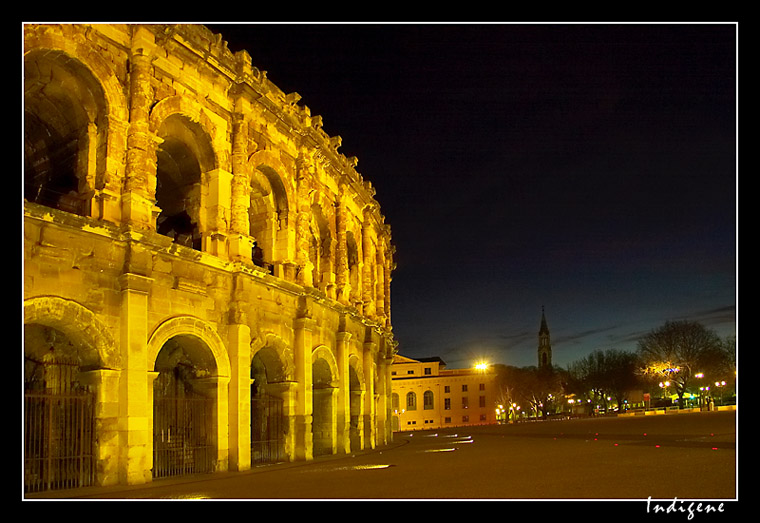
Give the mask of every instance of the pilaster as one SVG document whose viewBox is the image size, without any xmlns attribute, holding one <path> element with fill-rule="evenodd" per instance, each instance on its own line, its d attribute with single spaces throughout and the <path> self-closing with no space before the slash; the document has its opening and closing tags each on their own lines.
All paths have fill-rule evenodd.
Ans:
<svg viewBox="0 0 760 523">
<path fill-rule="evenodd" d="M 296 460 L 311 460 L 313 456 L 313 445 L 312 426 L 313 416 L 312 407 L 313 385 L 312 374 L 312 338 L 316 323 L 313 319 L 305 317 L 294 320 L 295 336 L 294 352 L 296 385 L 296 398 L 294 418 Z"/>
<path fill-rule="evenodd" d="M 339 392 L 337 402 L 337 430 L 338 452 L 347 453 L 351 451 L 350 430 L 350 421 L 351 417 L 350 406 L 351 395 L 349 373 L 349 357 L 351 332 L 338 332 L 336 335 L 337 362 L 339 375 Z"/>
<path fill-rule="evenodd" d="M 149 368 L 147 357 L 148 331 L 147 327 L 148 295 L 153 279 L 133 273 L 125 273 L 120 276 L 121 298 L 120 340 L 122 369 L 119 390 L 119 469 L 120 483 L 134 485 L 151 481 L 151 467 L 149 462 L 152 455 L 152 427 L 149 423 L 152 413 L 152 402 L 149 396 L 146 374 Z"/>
<path fill-rule="evenodd" d="M 235 323 L 229 325 L 229 350 L 232 374 L 230 379 L 229 392 L 229 422 L 230 430 L 229 437 L 230 469 L 238 471 L 249 470 L 251 465 L 251 448 L 250 389 L 251 383 L 250 372 L 251 350 L 251 334 L 249 325 Z"/>
</svg>

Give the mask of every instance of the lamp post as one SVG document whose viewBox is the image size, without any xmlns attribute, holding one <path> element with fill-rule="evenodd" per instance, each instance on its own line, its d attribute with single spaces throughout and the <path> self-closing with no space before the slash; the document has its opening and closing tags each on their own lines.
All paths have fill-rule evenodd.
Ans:
<svg viewBox="0 0 760 523">
<path fill-rule="evenodd" d="M 718 389 L 720 393 L 719 400 L 721 406 L 723 403 L 723 387 L 725 387 L 726 383 L 725 381 L 717 381 L 716 380 L 715 385 Z"/>
</svg>

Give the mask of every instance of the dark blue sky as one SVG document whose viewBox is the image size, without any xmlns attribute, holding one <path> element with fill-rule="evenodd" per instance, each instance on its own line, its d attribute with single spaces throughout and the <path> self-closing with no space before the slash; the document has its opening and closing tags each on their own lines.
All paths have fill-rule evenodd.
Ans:
<svg viewBox="0 0 760 523">
<path fill-rule="evenodd" d="M 258 67 L 285 92 L 297 91 L 313 115 L 322 115 L 326 132 L 343 137 L 341 153 L 359 158 L 357 169 L 373 186 L 398 250 L 391 294 L 392 326 L 402 354 L 410 357 L 441 356 L 451 368 L 469 366 L 477 359 L 520 366 L 536 364 L 537 334 L 543 305 L 551 332 L 555 364 L 565 366 L 597 349 L 635 350 L 637 338 L 669 320 L 695 319 L 724 337 L 736 331 L 737 259 L 736 26 L 732 24 L 325 24 L 210 25 L 224 36 L 233 52 L 245 47 Z"/>
</svg>

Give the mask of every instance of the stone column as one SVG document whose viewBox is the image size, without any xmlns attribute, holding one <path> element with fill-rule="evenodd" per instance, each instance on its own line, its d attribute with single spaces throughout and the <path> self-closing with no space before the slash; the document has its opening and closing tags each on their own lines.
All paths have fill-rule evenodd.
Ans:
<svg viewBox="0 0 760 523">
<path fill-rule="evenodd" d="M 152 426 L 149 422 L 152 417 L 152 402 L 149 395 L 147 373 L 151 362 L 147 362 L 147 341 L 149 336 L 147 323 L 148 297 L 152 279 L 133 273 L 125 273 L 120 276 L 121 296 L 120 341 L 122 370 L 120 378 L 119 393 L 119 483 L 132 485 L 145 483 L 151 481 L 152 445 Z"/>
<path fill-rule="evenodd" d="M 388 430 L 390 421 L 391 402 L 390 367 L 391 361 L 383 355 L 379 353 L 377 366 L 378 382 L 378 402 L 376 415 L 377 445 L 385 445 L 391 443 L 390 436 L 392 432 Z"/>
<path fill-rule="evenodd" d="M 227 257 L 226 243 L 227 235 L 227 226 L 229 219 L 231 197 L 232 174 L 222 169 L 215 169 L 206 173 L 208 192 L 208 198 L 206 204 L 207 211 L 209 218 L 204 239 L 203 251 L 214 255 L 223 259 Z"/>
<path fill-rule="evenodd" d="M 238 96 L 236 100 L 236 112 L 233 116 L 232 165 L 232 175 L 229 242 L 229 254 L 231 261 L 237 261 L 252 266 L 252 250 L 254 241 L 250 236 L 249 209 L 250 205 L 250 174 L 248 170 L 248 122 L 245 118 L 243 113 L 248 105 L 244 100 L 243 96 Z"/>
<path fill-rule="evenodd" d="M 375 424 L 374 422 L 376 413 L 375 402 L 374 377 L 374 363 L 377 346 L 375 342 L 369 341 L 365 341 L 363 351 L 364 361 L 363 361 L 365 385 L 364 408 L 364 417 L 363 415 L 365 448 L 375 448 L 376 443 Z"/>
<path fill-rule="evenodd" d="M 105 153 L 104 164 L 102 173 L 98 173 L 99 178 L 96 179 L 96 192 L 93 198 L 92 216 L 97 219 L 118 223 L 122 221 L 121 201 L 123 176 L 125 167 L 122 159 L 113 151 L 122 151 L 126 149 L 126 138 L 129 127 L 129 122 L 118 120 L 111 116 L 104 117 L 105 128 L 100 131 L 101 135 L 105 136 Z"/>
<path fill-rule="evenodd" d="M 229 393 L 229 448 L 230 470 L 241 471 L 250 469 L 251 463 L 250 394 L 251 381 L 250 374 L 251 350 L 251 333 L 250 328 L 245 322 L 241 310 L 231 311 L 232 318 L 229 327 L 229 353 L 232 374 L 230 378 Z"/>
<path fill-rule="evenodd" d="M 305 286 L 313 286 L 313 265 L 309 259 L 309 246 L 310 238 L 309 225 L 311 212 L 309 202 L 309 177 L 308 179 L 309 167 L 307 161 L 301 157 L 298 163 L 297 183 L 296 222 L 296 262 L 298 274 L 296 283 Z"/>
<path fill-rule="evenodd" d="M 297 452 L 297 440 L 296 435 L 298 431 L 296 430 L 297 414 L 298 392 L 300 388 L 300 384 L 296 382 L 280 382 L 278 383 L 268 384 L 267 391 L 283 400 L 283 436 L 284 454 L 288 461 L 293 461 L 306 458 L 299 458 L 299 452 Z"/>
<path fill-rule="evenodd" d="M 313 419 L 312 406 L 313 385 L 312 380 L 312 335 L 317 323 L 309 317 L 299 317 L 294 322 L 295 333 L 294 354 L 294 359 L 296 383 L 296 397 L 294 418 L 295 456 L 296 460 L 309 460 L 313 458 L 313 447 L 312 424 Z"/>
<path fill-rule="evenodd" d="M 95 450 L 96 474 L 95 482 L 99 486 L 117 485 L 119 481 L 119 382 L 120 374 L 119 370 L 98 369 L 90 371 L 83 371 L 78 374 L 78 378 L 81 383 L 90 387 L 94 394 L 95 400 L 94 416 L 95 420 L 95 434 L 97 438 L 97 445 Z"/>
<path fill-rule="evenodd" d="M 374 247 L 373 243 L 374 235 L 371 216 L 371 209 L 368 205 L 364 210 L 364 216 L 362 226 L 363 275 L 362 290 L 363 314 L 371 319 L 376 315 L 374 290 L 375 272 L 375 266 Z"/>
<path fill-rule="evenodd" d="M 384 251 L 381 243 L 378 243 L 375 261 L 376 261 L 375 268 L 375 307 L 376 315 L 381 324 L 385 325 L 385 307 L 384 303 L 385 297 L 385 270 Z"/>
<path fill-rule="evenodd" d="M 392 275 L 393 263 L 393 248 L 388 241 L 384 267 L 385 275 L 384 281 L 385 287 L 384 301 L 385 313 L 385 327 L 391 327 L 391 311 L 390 300 Z"/>
<path fill-rule="evenodd" d="M 350 434 L 350 420 L 351 416 L 350 405 L 350 398 L 349 359 L 351 333 L 347 332 L 338 332 L 336 336 L 338 372 L 339 385 L 338 390 L 337 423 L 338 428 L 337 432 L 338 450 L 339 453 L 347 453 L 351 451 Z"/>
<path fill-rule="evenodd" d="M 342 185 L 335 205 L 336 223 L 336 297 L 339 302 L 347 306 L 350 301 L 350 283 L 348 261 L 346 225 L 347 219 L 346 215 L 345 192 Z"/>
<path fill-rule="evenodd" d="M 159 140 L 149 129 L 149 116 L 154 97 L 150 81 L 152 74 L 152 60 L 145 47 L 141 47 L 139 43 L 150 44 L 147 30 L 138 26 L 134 38 L 130 64 L 130 120 L 127 136 L 125 186 L 122 198 L 122 220 L 140 229 L 154 229 L 156 216 L 161 212 L 155 205 L 156 167 L 156 150 Z"/>
</svg>

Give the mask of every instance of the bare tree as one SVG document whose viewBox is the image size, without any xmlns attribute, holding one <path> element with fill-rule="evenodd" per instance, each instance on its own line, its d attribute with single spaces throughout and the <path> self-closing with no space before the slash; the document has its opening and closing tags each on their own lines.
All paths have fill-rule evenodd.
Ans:
<svg viewBox="0 0 760 523">
<path fill-rule="evenodd" d="M 695 374 L 702 372 L 702 367 L 709 364 L 722 353 L 723 344 L 717 334 L 698 323 L 686 320 L 669 322 L 645 335 L 638 341 L 638 351 L 644 365 L 643 373 L 655 380 L 671 382 L 679 398 L 679 404 L 683 405 L 683 396 Z"/>
</svg>

